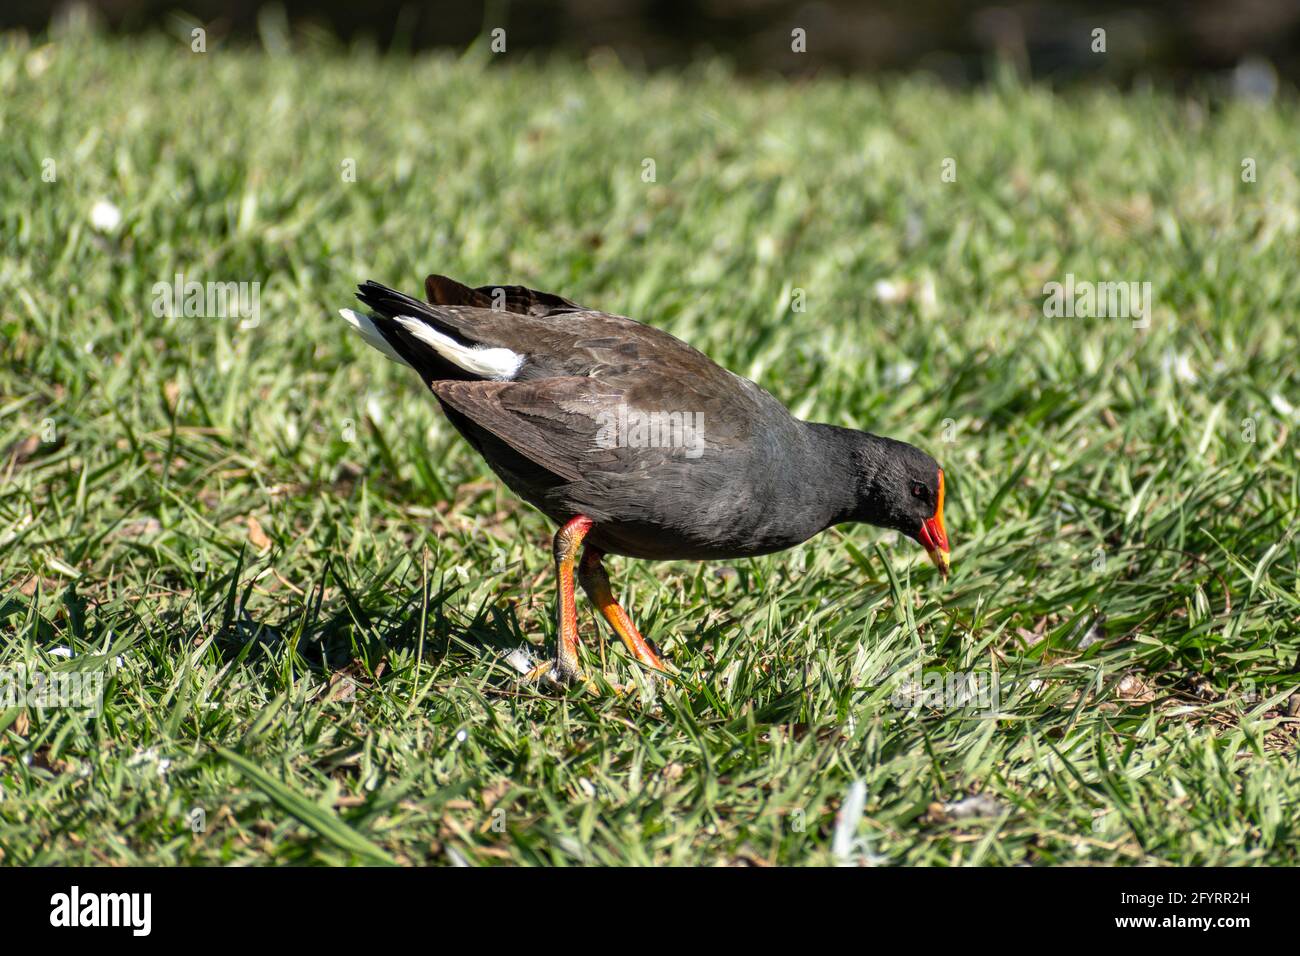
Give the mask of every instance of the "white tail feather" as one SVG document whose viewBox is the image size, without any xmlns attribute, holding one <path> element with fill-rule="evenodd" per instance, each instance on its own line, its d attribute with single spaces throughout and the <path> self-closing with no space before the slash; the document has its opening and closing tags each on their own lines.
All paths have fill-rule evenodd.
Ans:
<svg viewBox="0 0 1300 956">
<path fill-rule="evenodd" d="M 361 314 L 349 309 L 340 309 L 339 313 L 361 336 L 367 343 L 382 353 L 391 360 L 400 364 L 408 364 L 392 347 L 384 338 L 367 315 Z"/>
<path fill-rule="evenodd" d="M 505 381 L 512 380 L 517 374 L 524 361 L 525 357 L 509 349 L 498 347 L 468 346 L 460 343 L 417 319 L 397 315 L 394 320 L 415 338 L 432 348 L 444 358 L 467 372 L 486 378 Z"/>
</svg>

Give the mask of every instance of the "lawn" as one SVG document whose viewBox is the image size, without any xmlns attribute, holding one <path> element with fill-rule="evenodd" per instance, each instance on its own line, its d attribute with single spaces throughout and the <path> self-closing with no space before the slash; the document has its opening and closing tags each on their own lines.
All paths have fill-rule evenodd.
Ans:
<svg viewBox="0 0 1300 956">
<path fill-rule="evenodd" d="M 319 45 L 282 56 L 164 37 L 123 42 L 73 34 L 56 42 L 0 39 L 0 670 L 101 676 L 103 712 L 0 706 L 0 850 L 5 864 L 652 864 L 1297 864 L 1300 607 L 1296 540 L 1300 183 L 1295 96 L 1264 106 L 1201 91 L 1059 92 L 1009 79 L 958 93 L 921 78 L 785 81 L 703 63 L 682 74 L 645 76 L 607 59 L 546 63 L 514 54 L 386 58 Z M 506 657 L 521 646 L 548 655 L 555 635 L 548 521 L 507 492 L 444 420 L 416 377 L 370 350 L 335 315 L 367 277 L 415 293 L 429 271 L 480 284 L 516 281 L 662 326 L 766 387 L 803 417 L 884 433 L 925 447 L 945 466 L 954 575 L 944 584 L 915 543 L 861 525 L 837 528 L 788 553 L 726 565 L 610 561 L 616 589 L 683 675 L 669 687 L 644 681 L 591 606 L 578 602 L 588 669 L 631 693 L 525 685 Z M 1071 281 L 1151 283 L 1149 318 L 1048 316 L 1044 285 Z M 186 281 L 258 283 L 257 314 L 167 314 L 158 299 L 179 273 Z"/>
</svg>

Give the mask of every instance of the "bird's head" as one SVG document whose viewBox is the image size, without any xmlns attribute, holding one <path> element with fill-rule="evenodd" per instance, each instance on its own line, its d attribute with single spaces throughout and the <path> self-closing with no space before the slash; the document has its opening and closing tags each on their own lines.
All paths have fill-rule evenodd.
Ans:
<svg viewBox="0 0 1300 956">
<path fill-rule="evenodd" d="M 920 528 L 912 534 L 926 550 L 928 555 L 943 577 L 948 577 L 950 546 L 944 523 L 944 471 L 936 465 L 929 482 L 918 478 L 910 489 L 917 506 Z"/>
<path fill-rule="evenodd" d="M 902 442 L 870 436 L 873 441 L 859 450 L 857 457 L 859 481 L 857 518 L 875 525 L 894 529 L 918 541 L 944 577 L 948 576 L 950 544 L 944 523 L 944 505 L 945 495 L 943 470 L 931 456 L 915 447 Z"/>
</svg>

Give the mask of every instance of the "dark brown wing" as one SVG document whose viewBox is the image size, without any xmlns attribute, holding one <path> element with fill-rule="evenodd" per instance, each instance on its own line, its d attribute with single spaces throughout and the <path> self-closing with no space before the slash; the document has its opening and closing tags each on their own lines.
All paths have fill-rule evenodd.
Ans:
<svg viewBox="0 0 1300 956">
<path fill-rule="evenodd" d="M 376 283 L 368 282 L 359 287 L 358 297 L 368 306 L 389 342 L 430 382 L 438 380 L 472 378 L 463 371 L 453 368 L 388 320 L 396 316 L 415 318 L 464 343 L 511 350 L 525 357 L 515 379 L 520 382 L 555 377 L 577 376 L 598 378 L 632 392 L 630 399 L 655 407 L 688 391 L 696 391 L 704 398 L 731 395 L 742 381 L 700 352 L 667 332 L 622 316 L 579 308 L 563 298 L 516 287 L 481 287 L 487 289 L 522 290 L 523 298 L 509 299 L 521 308 L 527 303 L 563 302 L 543 315 L 462 304 L 427 304 Z M 482 292 L 441 276 L 431 276 L 430 297 L 475 301 Z"/>
<path fill-rule="evenodd" d="M 426 297 L 432 305 L 462 305 L 481 308 L 490 308 L 492 304 L 491 299 L 477 290 L 446 276 L 431 274 L 425 280 Z"/>
<path fill-rule="evenodd" d="M 615 461 L 616 455 L 612 449 L 602 448 L 598 441 L 600 430 L 623 397 L 622 391 L 587 377 L 554 377 L 528 382 L 477 381 L 469 382 L 437 381 L 430 386 L 435 395 L 450 407 L 531 461 L 567 481 L 579 481 L 586 469 Z"/>
<path fill-rule="evenodd" d="M 426 295 L 430 304 L 492 309 L 523 315 L 544 316 L 575 311 L 584 311 L 583 307 L 563 297 L 517 285 L 488 285 L 472 288 L 446 276 L 431 274 L 425 280 Z"/>
<path fill-rule="evenodd" d="M 680 468 L 698 471 L 696 456 L 714 460 L 721 474 L 746 466 L 737 455 L 767 468 L 767 450 L 781 430 L 795 428 L 795 422 L 778 402 L 753 383 L 733 374 L 673 335 L 625 317 L 579 308 L 563 298 L 516 287 L 470 288 L 445 277 L 432 275 L 426 283 L 429 305 L 373 282 L 362 285 L 359 296 L 379 317 L 374 321 L 392 345 L 414 365 L 472 442 L 475 429 L 562 481 L 574 483 L 596 471 L 608 477 L 640 475 L 647 483 L 669 482 Z M 413 317 L 465 343 L 512 350 L 524 359 L 511 381 L 485 381 L 453 366 L 385 317 Z M 690 456 L 677 444 L 666 448 L 629 441 L 614 450 L 597 443 L 596 433 L 625 408 L 640 417 L 692 424 Z M 483 308 L 481 296 L 496 288 L 507 290 L 506 301 L 521 311 Z M 490 442 L 479 449 L 493 466 L 519 471 L 520 462 L 494 461 Z"/>
</svg>

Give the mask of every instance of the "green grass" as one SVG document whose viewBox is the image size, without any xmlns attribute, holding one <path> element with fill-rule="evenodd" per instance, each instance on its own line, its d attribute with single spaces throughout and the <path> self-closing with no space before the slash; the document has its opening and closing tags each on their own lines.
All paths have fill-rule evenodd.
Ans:
<svg viewBox="0 0 1300 956">
<path fill-rule="evenodd" d="M 395 59 L 322 51 L 275 57 L 159 38 L 131 43 L 71 37 L 46 48 L 12 36 L 0 41 L 0 666 L 108 671 L 102 717 L 62 709 L 0 710 L 0 845 L 5 863 L 897 863 L 1298 863 L 1296 719 L 1287 717 L 1300 654 L 1296 443 L 1300 203 L 1294 98 L 1264 109 L 1199 95 L 1052 91 L 1008 83 L 958 94 L 924 81 L 742 79 L 707 63 L 683 75 L 640 76 L 606 62 L 544 65 L 514 57 Z M 685 676 L 655 696 L 563 694 L 520 684 L 503 655 L 524 643 L 550 649 L 554 633 L 548 523 L 502 488 L 442 418 L 416 379 L 367 348 L 334 314 L 366 277 L 416 292 L 429 270 L 480 283 L 517 280 L 664 327 L 765 386 L 803 416 L 887 433 L 931 450 L 947 471 L 955 576 L 942 585 L 914 543 L 849 525 L 783 555 L 719 566 L 611 561 L 616 589 Z M 1044 318 L 1042 284 L 1065 277 L 1152 282 L 1156 305 L 1147 330 L 1122 319 Z M 154 317 L 152 287 L 180 273 L 197 280 L 261 282 L 260 319 Z M 908 670 L 998 679 L 996 709 L 905 702 Z M 618 683 L 634 680 L 623 648 L 580 601 L 588 668 Z M 116 230 L 94 230 L 89 211 L 102 198 L 122 211 Z M 864 782 L 864 812 L 835 823 L 855 781 Z M 1243 157 L 1257 161 L 1257 183 L 1241 182 Z"/>
</svg>

